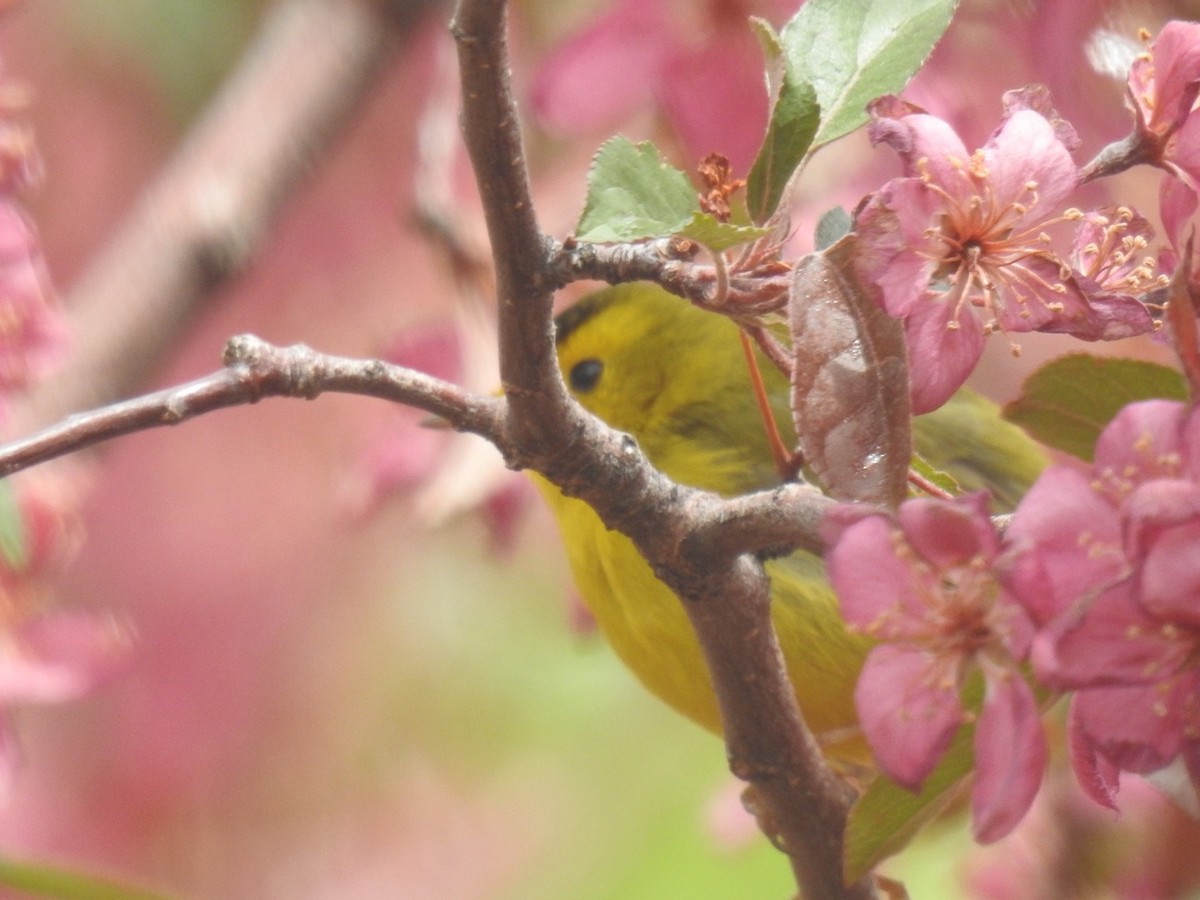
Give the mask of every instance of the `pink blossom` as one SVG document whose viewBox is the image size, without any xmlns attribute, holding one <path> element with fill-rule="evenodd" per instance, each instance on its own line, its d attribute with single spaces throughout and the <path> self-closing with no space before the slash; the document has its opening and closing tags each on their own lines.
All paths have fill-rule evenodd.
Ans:
<svg viewBox="0 0 1200 900">
<path fill-rule="evenodd" d="M 367 447 L 360 464 L 363 483 L 355 485 L 353 503 L 356 513 L 362 514 L 374 508 L 384 496 L 416 487 L 436 468 L 450 435 L 447 430 L 419 427 L 425 417 L 418 411 L 399 407 L 391 416 L 392 420 Z M 394 337 L 380 355 L 385 360 L 447 380 L 458 378 L 462 371 L 462 351 L 456 330 L 446 322 L 407 329 Z"/>
<path fill-rule="evenodd" d="M 751 14 L 777 20 L 795 6 L 782 0 L 712 0 L 702 3 L 667 0 L 620 0 L 589 27 L 561 45 L 548 57 L 536 75 L 532 93 L 533 110 L 546 126 L 565 133 L 615 128 L 637 109 L 652 101 L 679 138 L 686 156 L 697 161 L 714 151 L 726 156 L 740 173 L 750 169 L 767 124 L 768 98 L 762 76 L 762 55 L 747 22 Z"/>
<path fill-rule="evenodd" d="M 65 612 L 35 616 L 10 627 L 0 639 L 0 706 L 24 703 L 56 703 L 78 698 L 114 671 L 131 638 L 127 629 L 113 621 L 82 612 Z"/>
<path fill-rule="evenodd" d="M 933 770 L 961 725 L 972 717 L 963 702 L 963 690 L 981 674 L 985 692 L 975 735 L 976 777 L 972 797 L 974 832 L 981 842 L 1002 838 L 1021 819 L 1037 792 L 1045 768 L 1047 749 L 1033 693 L 1016 666 L 1026 657 L 1033 634 L 1033 621 L 995 574 L 1002 544 L 987 514 L 986 495 L 979 493 L 948 501 L 922 499 L 906 501 L 893 516 L 841 506 L 827 522 L 828 568 L 847 623 L 882 642 L 868 656 L 855 695 L 862 729 L 883 770 L 898 783 L 915 790 Z"/>
<path fill-rule="evenodd" d="M 1173 247 L 1178 250 L 1184 246 L 1188 236 L 1188 226 L 1197 208 L 1198 200 L 1196 191 L 1180 180 L 1173 178 L 1164 178 L 1160 184 L 1159 201 L 1160 217 L 1167 235 Z"/>
<path fill-rule="evenodd" d="M 66 330 L 42 255 L 41 244 L 36 229 L 17 200 L 17 194 L 36 184 L 42 175 L 42 165 L 31 131 L 14 117 L 22 107 L 22 91 L 0 75 L 0 409 L 14 390 L 21 389 L 40 376 L 57 360 L 65 344 Z"/>
<path fill-rule="evenodd" d="M 40 243 L 32 224 L 21 210 L 9 200 L 0 197 L 0 399 L 44 373 L 57 359 L 65 344 L 66 332 L 41 254 Z"/>
<path fill-rule="evenodd" d="M 1195 190 L 1199 184 L 1200 162 L 1200 130 L 1191 115 L 1200 87 L 1200 23 L 1172 21 L 1166 24 L 1146 51 L 1139 55 L 1130 67 L 1127 88 L 1127 101 L 1134 113 L 1136 122 L 1130 156 L 1132 160 L 1149 162 L 1184 180 Z"/>
<path fill-rule="evenodd" d="M 1170 803 L 1149 784 L 1131 779 L 1124 802 L 1125 813 L 1117 820 L 1082 796 L 1068 770 L 1053 768 L 1029 814 L 1012 834 L 994 845 L 973 850 L 962 863 L 964 878 L 962 890 L 954 896 L 982 900 L 1059 900 L 1103 897 L 1107 900 L 1161 900 L 1194 896 L 1197 870 L 1193 849 L 1200 834 L 1200 825 Z M 1188 859 L 1179 857 L 1182 848 Z"/>
<path fill-rule="evenodd" d="M 13 493 L 0 510 L 7 531 L 20 533 L 17 548 L 7 542 L 0 556 L 0 786 L 9 783 L 16 758 L 16 743 L 10 734 L 5 716 L 13 707 L 28 704 L 54 704 L 78 698 L 114 673 L 124 661 L 131 638 L 129 631 L 115 620 L 80 611 L 45 611 L 39 579 L 74 549 L 76 534 L 75 494 L 71 482 L 60 475 L 56 477 L 22 475 L 5 482 L 4 489 Z"/>
<path fill-rule="evenodd" d="M 1062 466 L 1049 468 L 1017 509 L 1007 537 L 1025 551 L 1011 581 L 1020 595 L 1040 597 L 1037 619 L 1046 624 L 1035 640 L 1032 656 L 1039 677 L 1054 687 L 1077 690 L 1072 705 L 1072 761 L 1087 792 L 1099 802 L 1112 805 L 1118 769 L 1147 775 L 1181 758 L 1195 783 L 1200 786 L 1200 610 L 1196 603 L 1200 588 L 1200 416 L 1175 401 L 1148 401 L 1127 406 L 1100 435 L 1090 475 Z"/>
<path fill-rule="evenodd" d="M 1160 190 L 1160 213 L 1168 235 L 1177 248 L 1182 245 L 1184 225 L 1195 211 L 1200 183 L 1200 117 L 1192 114 L 1200 86 L 1200 23 L 1173 21 L 1167 23 L 1147 49 L 1136 58 L 1129 68 L 1126 100 L 1135 117 L 1134 130 L 1129 136 L 1105 149 L 1089 167 L 1084 177 L 1089 179 L 1122 171 L 1135 164 L 1144 163 L 1159 167 L 1171 176 L 1163 180 Z"/>
<path fill-rule="evenodd" d="M 1027 91 L 1008 97 L 1005 119 L 980 150 L 970 153 L 947 123 L 889 96 L 873 104 L 872 141 L 885 142 L 899 153 L 906 171 L 869 198 L 857 215 L 860 275 L 879 289 L 881 303 L 890 314 L 904 320 L 909 350 L 914 413 L 936 409 L 963 384 L 982 352 L 984 337 L 992 332 L 1050 331 L 1071 333 L 1088 340 L 1117 337 L 1150 330 L 1154 325 L 1140 304 L 1105 298 L 1104 306 L 1093 308 L 1067 263 L 1054 250 L 1045 229 L 1054 222 L 1081 214 L 1061 207 L 1076 185 L 1077 173 L 1067 145 L 1075 139 L 1068 125 L 1037 110 L 1050 108 L 1044 97 Z"/>
<path fill-rule="evenodd" d="M 1168 251 L 1161 255 L 1152 253 L 1149 248 L 1155 232 L 1145 217 L 1127 207 L 1109 207 L 1085 212 L 1077 225 L 1070 261 L 1076 283 L 1084 293 L 1093 309 L 1101 312 L 1094 320 L 1100 330 L 1093 335 L 1093 339 L 1113 339 L 1147 331 L 1154 326 L 1142 298 L 1154 291 L 1164 289 L 1169 282 L 1163 262 L 1173 262 Z"/>
<path fill-rule="evenodd" d="M 0 625 L 0 794 L 10 784 L 18 758 L 17 744 L 5 715 L 15 707 L 28 704 L 55 704 L 79 698 L 118 671 L 126 657 L 131 638 L 129 631 L 118 622 L 83 612 L 63 612 L 50 614 L 36 614 Z M 10 595 L 0 598 L 0 602 L 10 606 L 14 598 Z M 11 607 L 6 611 L 10 619 L 14 611 Z"/>
</svg>

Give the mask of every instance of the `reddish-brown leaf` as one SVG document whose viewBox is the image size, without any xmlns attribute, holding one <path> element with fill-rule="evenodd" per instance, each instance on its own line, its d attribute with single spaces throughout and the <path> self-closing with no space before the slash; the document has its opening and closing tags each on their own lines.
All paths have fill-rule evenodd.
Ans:
<svg viewBox="0 0 1200 900">
<path fill-rule="evenodd" d="M 897 506 L 906 495 L 907 472 L 911 455 L 911 421 L 905 345 L 901 323 L 887 315 L 853 273 L 855 238 L 851 233 L 823 251 L 804 257 L 796 266 L 789 299 L 789 315 L 793 346 L 792 410 L 801 453 L 826 490 L 836 498 Z"/>
</svg>

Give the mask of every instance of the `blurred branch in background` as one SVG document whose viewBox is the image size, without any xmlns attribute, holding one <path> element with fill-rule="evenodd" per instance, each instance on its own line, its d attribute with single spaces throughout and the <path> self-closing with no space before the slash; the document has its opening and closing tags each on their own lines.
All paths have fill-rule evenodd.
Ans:
<svg viewBox="0 0 1200 900">
<path fill-rule="evenodd" d="M 412 29 L 439 0 L 282 0 L 265 17 L 258 36 L 200 123 L 77 284 L 67 302 L 73 331 L 81 337 L 64 367 L 30 394 L 15 414 L 14 430 L 19 432 L 55 420 L 72 411 L 109 401 L 133 389 L 168 349 L 189 317 L 215 290 L 246 267 L 280 208 L 342 129 L 388 59 L 403 48 Z"/>
</svg>

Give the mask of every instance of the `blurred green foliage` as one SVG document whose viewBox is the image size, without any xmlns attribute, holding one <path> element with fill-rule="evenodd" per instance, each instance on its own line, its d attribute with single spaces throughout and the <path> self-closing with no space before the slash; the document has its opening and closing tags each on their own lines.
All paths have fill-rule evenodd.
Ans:
<svg viewBox="0 0 1200 900">
<path fill-rule="evenodd" d="M 484 794 L 510 793 L 514 782 L 537 811 L 539 845 L 505 896 L 517 900 L 637 900 L 679 895 L 701 900 L 750 896 L 787 896 L 794 887 L 786 860 L 761 837 L 745 848 L 720 848 L 706 829 L 706 808 L 728 777 L 722 743 L 646 694 L 597 636 L 573 635 L 567 628 L 564 566 L 549 565 L 543 550 L 535 560 L 529 546 L 513 563 L 470 562 L 462 549 L 482 539 L 463 535 L 467 528 L 435 536 L 428 553 L 407 555 L 395 590 L 405 603 L 383 605 L 377 612 L 387 619 L 363 630 L 377 635 L 378 647 L 362 651 L 380 669 L 361 678 L 386 692 L 392 713 L 369 751 L 386 755 L 416 753 L 449 765 Z"/>
</svg>

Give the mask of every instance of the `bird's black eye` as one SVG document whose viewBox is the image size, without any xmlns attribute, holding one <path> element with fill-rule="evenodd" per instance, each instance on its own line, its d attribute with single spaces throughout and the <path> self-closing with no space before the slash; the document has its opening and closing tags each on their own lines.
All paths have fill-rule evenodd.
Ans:
<svg viewBox="0 0 1200 900">
<path fill-rule="evenodd" d="M 569 384 L 572 389 L 580 393 L 586 393 L 594 389 L 598 383 L 603 372 L 604 364 L 600 359 L 589 358 L 580 361 L 571 368 L 568 378 Z"/>
</svg>

